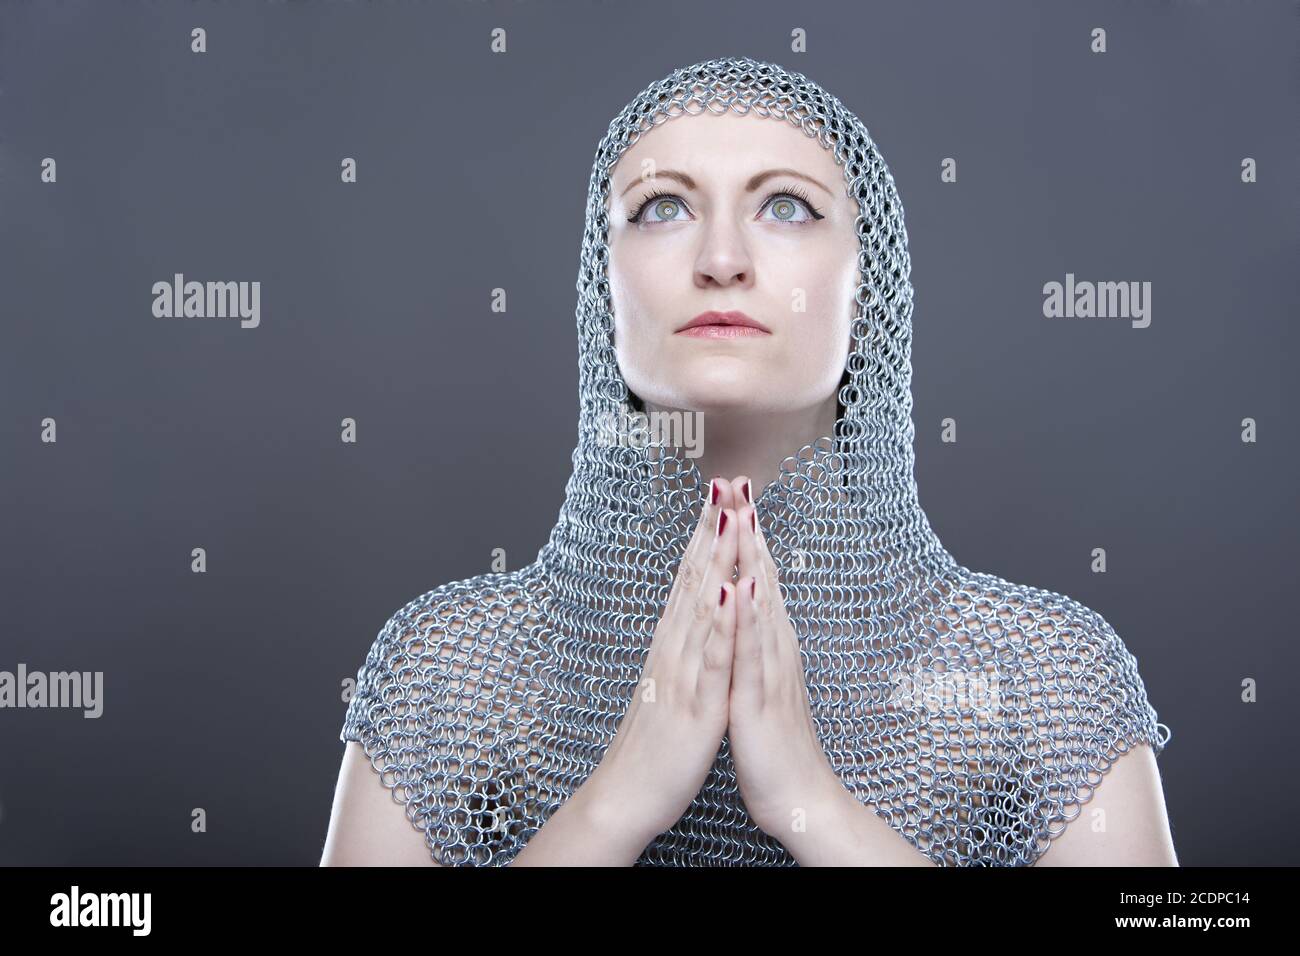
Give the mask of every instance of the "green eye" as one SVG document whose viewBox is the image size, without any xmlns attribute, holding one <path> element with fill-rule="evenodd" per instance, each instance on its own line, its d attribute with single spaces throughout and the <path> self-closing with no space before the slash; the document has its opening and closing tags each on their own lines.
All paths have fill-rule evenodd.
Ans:
<svg viewBox="0 0 1300 956">
<path fill-rule="evenodd" d="M 776 221 L 791 222 L 807 222 L 821 217 L 810 206 L 806 201 L 788 194 L 777 194 L 765 208 L 773 213 Z"/>
<path fill-rule="evenodd" d="M 680 207 L 676 200 L 664 199 L 656 203 L 654 208 L 656 215 L 662 220 L 668 220 L 674 218 L 676 212 Z"/>
<path fill-rule="evenodd" d="M 656 191 L 641 202 L 633 213 L 627 218 L 630 223 L 655 223 L 679 221 L 678 213 L 687 211 L 684 204 L 676 195 L 660 191 Z"/>
</svg>

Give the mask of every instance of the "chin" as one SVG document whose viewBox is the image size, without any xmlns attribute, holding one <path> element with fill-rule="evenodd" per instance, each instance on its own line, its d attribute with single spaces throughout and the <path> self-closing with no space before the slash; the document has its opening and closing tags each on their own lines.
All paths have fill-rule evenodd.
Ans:
<svg viewBox="0 0 1300 956">
<path fill-rule="evenodd" d="M 748 378 L 744 381 L 710 382 L 696 382 L 687 387 L 672 390 L 663 402 L 650 400 L 658 405 L 707 413 L 753 409 L 761 386 L 758 380 Z"/>
</svg>

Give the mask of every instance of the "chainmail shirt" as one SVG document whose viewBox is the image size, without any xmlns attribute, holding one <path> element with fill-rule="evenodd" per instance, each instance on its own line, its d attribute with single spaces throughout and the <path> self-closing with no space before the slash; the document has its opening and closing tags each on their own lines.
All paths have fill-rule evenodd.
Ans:
<svg viewBox="0 0 1300 956">
<path fill-rule="evenodd" d="M 510 573 L 488 573 L 442 585 L 409 602 L 384 625 L 361 665 L 340 738 L 358 742 L 440 864 L 506 865 L 598 766 L 626 710 L 708 488 L 694 462 L 670 446 L 610 442 L 601 422 L 634 401 L 615 361 L 607 246 L 611 173 L 621 154 L 654 126 L 684 115 L 732 110 L 791 124 L 832 152 L 856 203 L 860 280 L 834 434 L 794 452 L 755 502 L 801 648 L 812 715 L 829 762 L 847 788 L 932 861 L 942 865 L 1027 865 L 1036 861 L 1085 804 L 1114 759 L 1143 742 L 1160 754 L 1170 735 L 1149 703 L 1133 656 L 1103 617 L 1066 596 L 961 567 L 936 538 L 919 504 L 914 476 L 911 370 L 912 286 L 903 211 L 892 176 L 863 124 L 841 102 L 801 74 L 745 58 L 726 58 L 682 68 L 645 89 L 613 120 L 597 150 L 590 178 L 577 290 L 581 423 L 572 472 L 555 528 L 532 564 Z M 700 792 L 679 821 L 645 847 L 638 865 L 796 865 L 782 844 L 753 824 L 740 797 L 726 737 Z"/>
</svg>

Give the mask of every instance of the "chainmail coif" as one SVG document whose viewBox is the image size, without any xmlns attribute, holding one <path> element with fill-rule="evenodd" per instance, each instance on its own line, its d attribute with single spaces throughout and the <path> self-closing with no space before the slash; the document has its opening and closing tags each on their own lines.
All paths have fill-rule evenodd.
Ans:
<svg viewBox="0 0 1300 956">
<path fill-rule="evenodd" d="M 939 542 L 919 504 L 914 476 L 911 370 L 912 286 L 903 211 L 892 176 L 863 124 L 834 97 L 798 73 L 749 59 L 715 59 L 679 70 L 644 90 L 614 119 L 594 156 L 577 288 L 581 412 L 578 445 L 558 522 L 533 563 L 515 572 L 485 574 L 437 587 L 401 608 L 382 628 L 363 663 L 340 738 L 358 741 L 440 864 L 506 865 L 596 768 L 624 715 L 708 488 L 693 460 L 664 445 L 611 444 L 600 424 L 633 400 L 616 364 L 608 275 L 608 203 L 613 165 L 644 131 L 681 115 L 732 110 L 792 124 L 832 152 L 859 207 L 860 285 L 835 433 L 789 457 L 755 502 L 801 646 L 813 718 L 830 762 L 847 787 L 917 848 L 941 865 L 1024 865 L 1036 861 L 1087 801 L 1113 761 L 1136 744 L 1166 745 L 1133 657 L 1105 619 L 1066 596 L 961 567 Z M 739 794 L 726 738 L 703 787 L 680 820 L 645 847 L 640 865 L 795 865 L 782 845 L 751 822 Z"/>
</svg>

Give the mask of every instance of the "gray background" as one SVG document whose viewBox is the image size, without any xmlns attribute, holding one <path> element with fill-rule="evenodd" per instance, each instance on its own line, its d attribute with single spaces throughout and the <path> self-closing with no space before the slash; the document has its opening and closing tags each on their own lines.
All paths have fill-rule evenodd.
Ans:
<svg viewBox="0 0 1300 956">
<path fill-rule="evenodd" d="M 1183 864 L 1295 863 L 1292 682 L 1299 671 L 1293 622 L 1296 444 L 1297 6 L 1285 3 L 639 3 L 0 3 L 0 582 L 3 586 L 0 669 L 104 671 L 104 717 L 86 721 L 78 711 L 0 710 L 0 864 L 317 863 L 341 753 L 342 692 L 387 616 L 431 587 L 488 570 L 492 548 L 505 548 L 511 569 L 531 562 L 557 517 L 577 430 L 574 289 L 590 161 L 610 119 L 649 81 L 710 56 L 749 55 L 807 73 L 861 115 L 890 165 L 904 200 L 916 288 L 914 382 L 920 498 L 945 545 L 966 565 L 1071 595 L 1105 615 L 1137 657 L 1152 702 L 1174 736 L 1160 760 L 1176 846 Z M 1041 287 L 1069 271 L 1079 279 L 1152 281 L 1152 322 L 1044 319 Z M 177 271 L 192 279 L 262 281 L 262 321 L 154 319 L 151 286 Z M 359 159 L 359 184 L 339 183 L 341 157 Z M 1091 27 L 1107 28 L 1109 53 L 1089 52 Z M 188 52 L 194 25 L 208 28 L 208 53 Z M 1240 183 L 1241 157 L 1259 161 L 1259 183 Z M 489 53 L 490 29 L 508 30 L 508 54 Z M 358 419 L 359 443 L 339 442 L 341 418 Z M 1244 677 L 1260 680 L 1259 703 L 1239 702 Z M 58 159 L 58 184 L 38 181 L 44 156 Z M 940 419 L 958 419 L 958 443 L 940 443 Z M 1089 572 L 1092 548 L 1107 548 L 1109 573 Z M 1258 444 L 1238 440 L 1244 416 L 1259 421 Z M 940 183 L 940 161 L 958 159 L 959 183 Z M 807 29 L 809 53 L 789 52 L 792 28 Z M 58 444 L 38 440 L 43 417 L 58 420 Z M 492 288 L 508 289 L 509 312 L 489 311 Z M 189 572 L 194 546 L 207 548 L 207 574 Z M 207 809 L 208 833 L 190 832 L 191 808 Z"/>
</svg>

